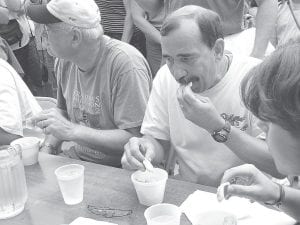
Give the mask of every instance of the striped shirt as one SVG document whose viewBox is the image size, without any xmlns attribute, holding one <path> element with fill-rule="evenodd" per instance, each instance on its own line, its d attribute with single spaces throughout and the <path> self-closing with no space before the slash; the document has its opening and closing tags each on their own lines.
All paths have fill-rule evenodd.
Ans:
<svg viewBox="0 0 300 225">
<path fill-rule="evenodd" d="M 114 33 L 118 33 L 122 34 L 123 32 L 124 22 L 126 14 L 125 8 L 123 2 L 123 0 L 95 0 L 95 1 L 99 8 L 101 13 L 101 21 L 104 31 L 105 32 Z"/>
</svg>

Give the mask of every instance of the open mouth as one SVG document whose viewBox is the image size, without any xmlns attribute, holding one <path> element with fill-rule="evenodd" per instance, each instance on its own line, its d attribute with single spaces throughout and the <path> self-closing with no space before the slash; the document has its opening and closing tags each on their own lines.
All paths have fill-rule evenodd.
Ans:
<svg viewBox="0 0 300 225">
<path fill-rule="evenodd" d="M 192 82 L 192 83 L 195 82 L 199 81 L 199 78 L 194 76 L 192 77 L 181 77 L 178 81 L 177 79 L 178 83 L 180 83 L 182 85 L 187 85 Z"/>
</svg>

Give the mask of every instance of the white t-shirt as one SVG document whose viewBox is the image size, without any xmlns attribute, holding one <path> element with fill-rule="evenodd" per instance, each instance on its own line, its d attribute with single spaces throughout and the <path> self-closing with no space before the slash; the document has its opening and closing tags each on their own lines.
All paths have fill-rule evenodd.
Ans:
<svg viewBox="0 0 300 225">
<path fill-rule="evenodd" d="M 0 127 L 9 133 L 23 136 L 23 132 L 25 120 L 36 114 L 42 110 L 35 98 L 30 91 L 22 79 L 8 63 L 0 58 L 0 123 Z"/>
<path fill-rule="evenodd" d="M 177 101 L 176 92 L 179 87 L 179 85 L 170 73 L 168 68 L 165 64 L 158 72 L 154 80 L 151 94 L 149 100 L 141 131 L 144 134 L 150 135 L 156 139 L 167 140 L 171 141 L 172 145 L 174 146 L 176 159 L 179 166 L 179 174 L 182 179 L 211 186 L 217 186 L 225 170 L 243 163 L 236 155 L 223 144 L 215 142 L 207 131 L 187 120 L 184 116 Z M 240 82 L 245 75 L 253 66 L 257 65 L 260 61 L 251 57 L 243 58 L 235 55 L 228 71 L 224 77 L 216 86 L 200 94 L 203 96 L 209 97 L 217 109 L 220 114 L 224 114 L 234 126 L 242 129 L 246 127 L 246 132 L 255 137 L 262 132 L 255 126 L 253 126 L 254 119 L 243 106 L 240 97 Z"/>
<path fill-rule="evenodd" d="M 251 28 L 241 31 L 241 32 L 226 36 L 224 39 L 225 45 L 227 50 L 235 54 L 246 56 L 249 56 L 251 53 L 254 45 L 256 28 Z M 274 46 L 270 43 L 268 43 L 267 50 L 266 48 L 265 56 L 270 55 L 274 50 Z"/>
</svg>

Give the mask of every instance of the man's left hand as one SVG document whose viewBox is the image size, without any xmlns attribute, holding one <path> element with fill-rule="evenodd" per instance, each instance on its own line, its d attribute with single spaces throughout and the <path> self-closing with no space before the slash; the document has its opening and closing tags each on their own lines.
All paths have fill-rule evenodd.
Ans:
<svg viewBox="0 0 300 225">
<path fill-rule="evenodd" d="M 211 133 L 216 130 L 220 129 L 224 127 L 225 121 L 220 115 L 215 107 L 209 98 L 198 95 L 197 98 L 191 89 L 190 84 L 185 86 L 180 86 L 177 92 L 177 98 L 182 111 L 186 119 L 187 119 Z"/>
<path fill-rule="evenodd" d="M 66 141 L 72 141 L 73 137 L 74 131 L 77 125 L 73 123 L 68 120 L 55 109 L 48 109 L 50 110 L 45 110 L 41 112 L 41 113 L 37 115 L 32 117 L 31 120 L 34 124 L 42 129 L 46 135 L 50 134 L 61 140 Z"/>
</svg>

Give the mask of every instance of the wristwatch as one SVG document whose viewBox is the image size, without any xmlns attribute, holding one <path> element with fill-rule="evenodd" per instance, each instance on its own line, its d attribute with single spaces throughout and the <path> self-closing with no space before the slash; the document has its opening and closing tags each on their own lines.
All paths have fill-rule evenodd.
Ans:
<svg viewBox="0 0 300 225">
<path fill-rule="evenodd" d="M 229 134 L 231 130 L 231 124 L 227 121 L 225 121 L 225 126 L 222 128 L 218 130 L 213 131 L 213 133 L 211 134 L 213 138 L 216 142 L 223 143 L 227 141 L 228 139 Z"/>
</svg>

